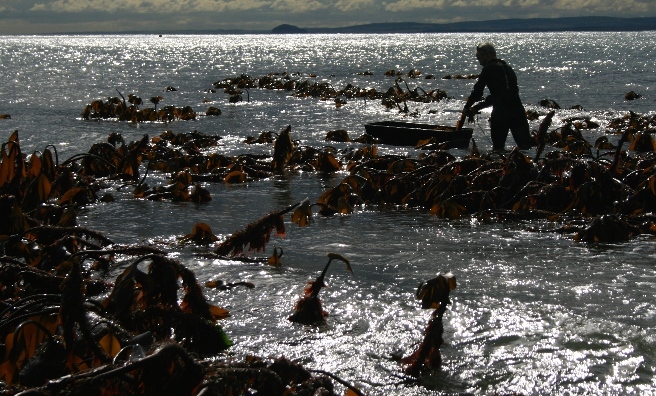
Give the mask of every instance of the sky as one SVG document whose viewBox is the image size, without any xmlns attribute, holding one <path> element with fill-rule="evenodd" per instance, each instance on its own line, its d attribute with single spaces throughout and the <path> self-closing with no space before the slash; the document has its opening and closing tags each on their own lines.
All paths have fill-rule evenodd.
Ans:
<svg viewBox="0 0 656 396">
<path fill-rule="evenodd" d="M 590 16 L 605 16 L 628 17 L 656 16 L 656 7 L 653 0 L 0 0 L 0 35 L 102 32 L 115 33 L 141 31 L 151 32 L 185 30 L 219 30 L 234 29 L 268 31 L 281 24 L 289 24 L 304 28 L 327 27 L 340 27 L 372 23 L 402 22 L 439 23 L 515 18 Z"/>
</svg>

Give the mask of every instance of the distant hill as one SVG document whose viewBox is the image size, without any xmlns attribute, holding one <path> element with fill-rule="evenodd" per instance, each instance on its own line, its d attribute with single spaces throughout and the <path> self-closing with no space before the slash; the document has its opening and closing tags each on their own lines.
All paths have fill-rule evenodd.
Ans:
<svg viewBox="0 0 656 396">
<path fill-rule="evenodd" d="M 460 22 L 437 24 L 407 22 L 391 23 L 374 23 L 342 27 L 320 28 L 301 28 L 291 25 L 285 25 L 284 33 L 304 32 L 311 33 L 442 33 L 465 32 L 531 32 L 554 31 L 643 31 L 656 30 L 656 17 L 630 18 L 602 17 L 567 17 L 563 18 L 504 19 L 499 20 Z M 277 33 L 278 26 L 270 33 Z"/>
<path fill-rule="evenodd" d="M 447 33 L 470 32 L 534 32 L 557 31 L 656 31 L 656 17 L 630 18 L 604 17 L 567 17 L 562 18 L 505 19 L 501 20 L 476 21 L 436 24 L 409 22 L 387 23 L 374 23 L 340 27 L 310 28 L 304 28 L 288 24 L 280 25 L 271 30 L 245 29 L 219 29 L 187 30 L 165 29 L 156 32 L 150 31 L 125 31 L 118 34 L 217 34 L 221 35 L 260 34 L 300 34 L 327 33 L 331 34 L 348 33 L 376 34 L 393 33 Z M 72 32 L 67 34 L 106 34 L 111 32 Z"/>
<path fill-rule="evenodd" d="M 292 25 L 286 24 L 282 24 L 284 25 L 280 25 L 272 30 L 271 33 L 276 34 L 289 34 L 308 33 L 307 29 L 302 29 L 298 27 Z"/>
</svg>

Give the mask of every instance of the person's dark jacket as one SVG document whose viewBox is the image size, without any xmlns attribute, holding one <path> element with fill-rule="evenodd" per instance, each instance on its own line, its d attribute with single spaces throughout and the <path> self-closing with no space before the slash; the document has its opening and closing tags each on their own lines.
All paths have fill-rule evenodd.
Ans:
<svg viewBox="0 0 656 396">
<path fill-rule="evenodd" d="M 498 107 L 496 106 L 506 107 L 503 105 L 514 106 L 521 103 L 516 75 L 512 68 L 506 64 L 504 60 L 494 59 L 485 65 L 480 74 L 466 103 L 465 108 L 469 108 L 475 103 L 483 98 L 484 88 L 488 87 L 490 94 L 481 104 L 477 104 L 475 108 L 479 109 L 491 106 Z"/>
</svg>

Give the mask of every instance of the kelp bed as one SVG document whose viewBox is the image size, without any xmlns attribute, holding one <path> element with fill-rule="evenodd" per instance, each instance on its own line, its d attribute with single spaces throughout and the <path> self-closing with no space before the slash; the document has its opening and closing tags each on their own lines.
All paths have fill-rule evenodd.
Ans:
<svg viewBox="0 0 656 396">
<path fill-rule="evenodd" d="M 17 131 L 2 145 L 0 169 L 0 310 L 2 394 L 48 395 L 53 394 L 290 395 L 334 395 L 337 382 L 350 394 L 362 394 L 347 381 L 329 373 L 310 370 L 284 358 L 251 357 L 238 360 L 223 353 L 232 345 L 219 323 L 229 312 L 206 301 L 203 287 L 234 287 L 238 284 L 199 284 L 193 272 L 154 246 L 118 245 L 99 232 L 77 226 L 76 210 L 98 201 L 112 202 L 113 196 L 103 192 L 109 185 L 131 188 L 135 199 L 186 201 L 202 204 L 213 198 L 203 184 L 254 182 L 287 172 L 344 172 L 347 176 L 320 196 L 265 215 L 221 242 L 206 224 L 198 224 L 182 240 L 208 247 L 208 255 L 230 259 L 265 250 L 272 233 L 285 234 L 285 217 L 300 227 L 311 226 L 313 216 L 347 215 L 363 207 L 414 207 L 448 220 L 471 219 L 486 222 L 529 222 L 536 232 L 560 232 L 584 243 L 620 243 L 642 235 L 656 235 L 656 144 L 652 135 L 656 117 L 633 114 L 612 121 L 607 129 L 621 136 L 615 146 L 603 137 L 591 144 L 584 138 L 585 120 L 567 120 L 564 126 L 549 131 L 554 111 L 545 114 L 535 138 L 536 149 L 533 158 L 520 151 L 480 153 L 473 141 L 471 153 L 459 159 L 433 142 L 422 142 L 420 156 L 379 155 L 376 146 L 363 136 L 349 149 L 301 146 L 294 140 L 291 126 L 277 133 L 268 132 L 244 142 L 271 145 L 271 154 L 226 156 L 211 152 L 222 138 L 195 132 L 175 134 L 167 132 L 128 143 L 117 133 L 93 145 L 87 153 L 76 155 L 60 163 L 53 146 L 24 156 Z M 456 277 L 445 273 L 422 284 L 416 293 L 424 308 L 435 309 L 422 341 L 414 353 L 399 360 L 410 379 L 441 366 L 442 321 Z M 288 320 L 304 324 L 322 323 L 327 315 L 318 296 L 329 264 L 336 259 L 352 267 L 346 258 L 328 252 L 329 262 L 316 280 L 308 285 Z M 169 184 L 150 187 L 144 181 L 148 171 L 170 175 Z M 114 281 L 103 280 L 102 273 L 118 262 L 126 268 Z M 346 131 L 328 131 L 327 140 L 351 141 Z M 275 249 L 268 264 L 280 265 L 281 250 Z M 403 93 L 397 80 L 396 93 Z"/>
</svg>

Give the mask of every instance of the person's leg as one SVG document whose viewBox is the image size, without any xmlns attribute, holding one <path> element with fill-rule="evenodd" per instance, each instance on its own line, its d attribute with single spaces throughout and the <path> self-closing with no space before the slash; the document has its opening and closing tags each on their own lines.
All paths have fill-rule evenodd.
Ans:
<svg viewBox="0 0 656 396">
<path fill-rule="evenodd" d="M 519 106 L 522 108 L 518 108 L 513 117 L 510 117 L 510 123 L 509 127 L 516 144 L 521 150 L 529 149 L 535 145 L 535 141 L 531 136 L 529 130 L 529 126 L 523 106 Z"/>
<path fill-rule="evenodd" d="M 493 150 L 497 151 L 501 151 L 505 150 L 505 144 L 507 137 L 509 129 L 509 119 L 504 113 L 497 111 L 493 111 L 490 118 L 490 123 L 491 137 L 493 145 Z"/>
</svg>

